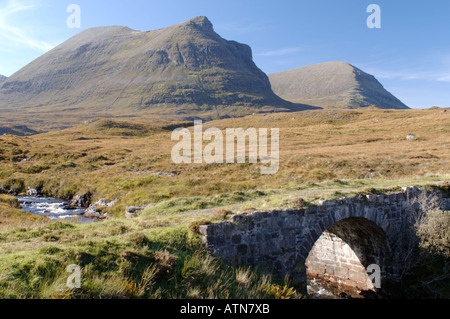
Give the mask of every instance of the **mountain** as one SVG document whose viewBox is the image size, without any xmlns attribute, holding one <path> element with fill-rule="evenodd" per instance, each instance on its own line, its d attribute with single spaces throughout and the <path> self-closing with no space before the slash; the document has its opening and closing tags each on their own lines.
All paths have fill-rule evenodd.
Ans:
<svg viewBox="0 0 450 319">
<path fill-rule="evenodd" d="M 2 75 L 0 75 L 0 84 L 6 80 L 8 78 Z"/>
<path fill-rule="evenodd" d="M 284 99 L 298 103 L 304 103 L 321 107 L 350 108 L 356 108 L 372 106 L 385 109 L 407 109 L 408 107 L 386 90 L 375 77 L 345 62 L 327 62 L 276 73 L 268 75 L 274 92 Z"/>
<path fill-rule="evenodd" d="M 38 131 L 33 130 L 28 127 L 24 125 L 0 125 L 0 135 L 7 134 L 9 134 L 19 136 L 24 136 L 33 135 L 39 133 Z"/>
<path fill-rule="evenodd" d="M 76 112 L 80 113 L 134 114 L 139 111 L 190 117 L 216 118 L 245 115 L 260 111 L 279 110 L 302 110 L 310 107 L 285 101 L 273 93 L 268 77 L 253 63 L 251 47 L 240 43 L 223 39 L 215 32 L 212 23 L 205 17 L 197 17 L 186 22 L 166 28 L 153 31 L 136 31 L 123 26 L 99 27 L 83 31 L 32 62 L 14 74 L 0 85 L 0 109 L 33 112 Z"/>
</svg>

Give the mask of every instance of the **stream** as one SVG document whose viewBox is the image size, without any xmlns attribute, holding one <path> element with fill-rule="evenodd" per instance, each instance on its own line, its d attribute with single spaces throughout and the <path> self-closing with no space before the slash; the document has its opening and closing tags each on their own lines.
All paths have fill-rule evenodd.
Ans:
<svg viewBox="0 0 450 319">
<path fill-rule="evenodd" d="M 22 210 L 26 211 L 33 214 L 42 216 L 46 216 L 52 220 L 73 220 L 77 221 L 81 223 L 92 223 L 97 220 L 84 217 L 83 214 L 85 210 L 84 208 L 70 209 L 66 209 L 67 202 L 59 199 L 41 197 L 21 196 L 17 196 L 20 205 Z"/>
<path fill-rule="evenodd" d="M 323 282 L 315 278 L 313 279 L 308 279 L 307 294 L 313 299 L 339 299 L 336 292 L 335 292 L 330 288 Z"/>
</svg>

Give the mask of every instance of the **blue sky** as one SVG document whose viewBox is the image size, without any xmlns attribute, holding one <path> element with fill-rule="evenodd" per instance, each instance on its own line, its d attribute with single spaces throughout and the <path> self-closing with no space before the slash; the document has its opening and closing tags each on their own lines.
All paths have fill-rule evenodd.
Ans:
<svg viewBox="0 0 450 319">
<path fill-rule="evenodd" d="M 230 0 L 226 1 L 206 0 L 167 0 L 163 1 L 141 0 L 0 0 L 0 74 L 9 76 L 50 49 L 83 30 L 94 26 L 124 25 L 136 30 L 153 30 L 179 23 L 197 16 L 207 16 L 214 25 L 216 32 L 226 39 L 248 44 L 252 47 L 255 63 L 267 74 L 312 64 L 330 61 L 344 61 L 376 76 L 386 89 L 395 95 L 411 108 L 425 108 L 433 105 L 450 107 L 450 1 L 446 0 L 317 0 L 313 1 L 293 0 Z M 366 22 L 370 14 L 365 11 L 369 4 L 378 4 L 381 9 L 381 29 L 368 29 Z M 65 22 L 70 14 L 65 11 L 70 3 L 81 7 L 81 29 L 69 29 Z"/>
</svg>

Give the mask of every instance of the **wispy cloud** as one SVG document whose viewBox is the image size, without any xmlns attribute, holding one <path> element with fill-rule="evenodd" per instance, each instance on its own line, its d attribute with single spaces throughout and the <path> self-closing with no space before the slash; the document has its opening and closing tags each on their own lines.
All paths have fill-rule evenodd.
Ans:
<svg viewBox="0 0 450 319">
<path fill-rule="evenodd" d="M 293 47 L 290 48 L 284 48 L 277 50 L 268 51 L 259 53 L 256 53 L 255 56 L 273 57 L 276 56 L 283 56 L 298 52 L 302 51 L 303 50 L 301 48 Z"/>
<path fill-rule="evenodd" d="M 450 84 L 450 74 L 448 74 L 437 78 L 437 81 L 445 82 L 449 82 Z"/>
<path fill-rule="evenodd" d="M 408 81 L 444 82 L 450 83 L 450 53 L 445 51 L 437 53 L 436 52 L 428 53 L 424 53 L 421 59 L 417 59 L 414 64 L 406 62 L 400 61 L 391 61 L 387 62 L 384 60 L 374 61 L 367 63 L 355 64 L 356 66 L 382 80 L 382 79 Z M 383 67 L 379 67 L 384 64 L 391 65 L 391 68 Z"/>
<path fill-rule="evenodd" d="M 366 68 L 365 71 L 376 76 L 377 78 L 384 79 L 414 80 L 432 81 L 445 82 L 450 82 L 450 69 L 426 70 L 428 71 L 418 70 L 387 70 L 371 68 Z"/>
<path fill-rule="evenodd" d="M 17 25 L 23 25 L 23 20 L 16 24 L 13 18 L 18 13 L 32 10 L 38 7 L 36 4 L 31 4 L 30 2 L 18 0 L 9 0 L 6 6 L 0 8 L 0 37 L 9 41 L 5 44 L 25 46 L 38 51 L 45 52 L 53 48 L 55 46 L 50 43 L 36 39 L 24 28 Z"/>
</svg>

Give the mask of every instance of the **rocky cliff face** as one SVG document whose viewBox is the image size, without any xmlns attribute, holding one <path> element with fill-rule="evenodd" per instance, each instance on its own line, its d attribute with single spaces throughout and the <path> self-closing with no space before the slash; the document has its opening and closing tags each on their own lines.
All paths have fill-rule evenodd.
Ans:
<svg viewBox="0 0 450 319">
<path fill-rule="evenodd" d="M 304 103 L 321 107 L 356 108 L 372 106 L 381 108 L 404 109 L 409 108 L 386 90 L 375 77 L 347 63 L 341 62 L 327 62 L 268 75 L 274 92 L 284 99 L 295 102 Z"/>
<path fill-rule="evenodd" d="M 0 84 L 6 80 L 8 78 L 2 75 L 0 75 Z"/>
<path fill-rule="evenodd" d="M 69 109 L 109 112 L 115 113 L 147 110 L 190 115 L 199 115 L 206 113 L 213 118 L 254 113 L 257 108 L 269 106 L 273 109 L 298 110 L 306 108 L 283 100 L 273 93 L 268 77 L 253 63 L 250 46 L 223 39 L 215 32 L 211 23 L 206 17 L 198 17 L 181 24 L 155 31 L 139 32 L 120 26 L 93 28 L 80 33 L 31 63 L 6 80 L 0 87 L 0 108 L 29 108 L 44 107 L 47 111 Z"/>
</svg>

